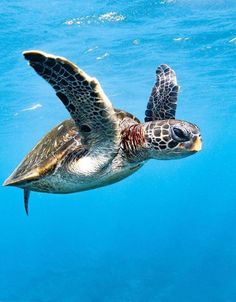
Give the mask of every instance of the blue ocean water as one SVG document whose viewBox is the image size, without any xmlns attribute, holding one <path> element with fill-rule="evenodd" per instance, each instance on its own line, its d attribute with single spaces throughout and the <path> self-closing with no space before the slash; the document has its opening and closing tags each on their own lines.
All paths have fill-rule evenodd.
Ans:
<svg viewBox="0 0 236 302">
<path fill-rule="evenodd" d="M 201 130 L 204 142 L 203 151 L 189 158 L 176 161 L 151 161 L 134 175 L 114 185 L 86 192 L 68 195 L 32 194 L 29 218 L 24 213 L 22 191 L 15 188 L 0 187 L 0 302 L 37 302 L 66 301 L 93 302 L 236 302 L 236 192 L 235 188 L 236 112 L 235 86 L 236 78 L 236 5 L 235 1 L 184 1 L 179 0 L 89 1 L 52 1 L 1 0 L 0 5 L 1 64 L 0 81 L 0 178 L 1 184 L 20 161 L 41 137 L 54 126 L 68 117 L 68 113 L 57 99 L 51 87 L 30 69 L 21 55 L 23 50 L 36 49 L 66 57 L 76 63 L 88 73 L 98 78 L 115 107 L 124 109 L 143 119 L 147 101 L 154 83 L 156 66 L 166 62 L 176 71 L 181 90 L 176 117 L 198 124 Z"/>
</svg>

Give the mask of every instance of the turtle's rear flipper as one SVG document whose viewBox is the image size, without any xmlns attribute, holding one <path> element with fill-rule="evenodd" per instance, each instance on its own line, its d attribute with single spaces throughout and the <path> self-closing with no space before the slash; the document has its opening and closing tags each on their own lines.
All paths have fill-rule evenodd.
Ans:
<svg viewBox="0 0 236 302">
<path fill-rule="evenodd" d="M 29 214 L 28 211 L 28 207 L 30 194 L 30 190 L 26 189 L 24 189 L 24 205 L 27 216 Z"/>
</svg>

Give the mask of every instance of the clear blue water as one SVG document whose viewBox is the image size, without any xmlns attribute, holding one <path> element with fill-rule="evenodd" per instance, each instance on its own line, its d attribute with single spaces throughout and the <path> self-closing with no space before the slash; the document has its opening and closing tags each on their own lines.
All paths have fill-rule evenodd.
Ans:
<svg viewBox="0 0 236 302">
<path fill-rule="evenodd" d="M 131 112 L 143 119 L 145 107 L 154 81 L 156 65 L 167 63 L 176 71 L 181 88 L 177 117 L 200 125 L 204 141 L 203 151 L 191 157 L 177 161 L 152 161 L 131 177 L 115 185 L 91 191 L 69 195 L 52 195 L 33 193 L 31 197 L 30 216 L 25 217 L 21 189 L 0 187 L 0 301 L 9 302 L 93 301 L 116 302 L 236 302 L 236 193 L 235 187 L 236 111 L 235 87 L 236 77 L 236 5 L 235 1 L 152 1 L 71 1 L 11 1 L 1 0 L 0 5 L 1 62 L 0 85 L 0 178 L 1 184 L 23 157 L 44 134 L 68 115 L 50 87 L 28 67 L 21 54 L 24 50 L 37 49 L 69 58 L 90 74 L 97 77 L 115 106 Z"/>
</svg>

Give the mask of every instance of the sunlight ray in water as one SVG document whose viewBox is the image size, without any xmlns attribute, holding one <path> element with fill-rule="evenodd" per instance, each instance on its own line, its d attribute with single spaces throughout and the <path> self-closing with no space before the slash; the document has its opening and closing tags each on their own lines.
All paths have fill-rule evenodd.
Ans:
<svg viewBox="0 0 236 302">
<path fill-rule="evenodd" d="M 24 112 L 36 110 L 42 107 L 42 105 L 38 103 L 39 104 L 35 104 L 31 106 L 20 110 L 20 112 Z M 15 116 L 19 115 L 19 112 L 15 112 L 17 113 L 14 113 L 14 117 Z"/>
</svg>

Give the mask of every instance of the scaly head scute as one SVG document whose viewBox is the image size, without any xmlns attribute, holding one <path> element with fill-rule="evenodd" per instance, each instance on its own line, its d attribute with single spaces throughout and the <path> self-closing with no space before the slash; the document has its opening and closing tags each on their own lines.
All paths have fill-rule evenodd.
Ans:
<svg viewBox="0 0 236 302">
<path fill-rule="evenodd" d="M 171 119 L 169 120 L 164 120 L 149 122 L 144 124 L 145 145 L 149 153 L 149 158 L 162 159 L 176 159 L 186 157 L 191 155 L 201 150 L 202 145 L 202 141 L 200 132 L 199 128 L 195 125 L 191 123 L 183 121 Z"/>
</svg>

